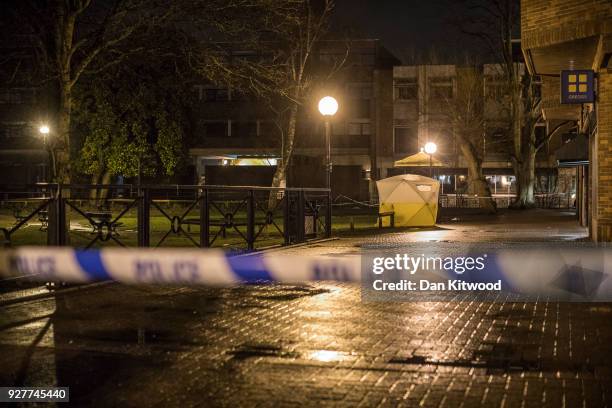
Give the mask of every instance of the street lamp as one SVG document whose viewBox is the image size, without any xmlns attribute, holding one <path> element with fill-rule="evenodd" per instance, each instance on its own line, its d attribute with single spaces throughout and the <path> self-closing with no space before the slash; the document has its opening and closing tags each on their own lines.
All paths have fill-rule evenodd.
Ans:
<svg viewBox="0 0 612 408">
<path fill-rule="evenodd" d="M 334 97 L 326 96 L 319 101 L 318 108 L 320 112 L 325 118 L 326 157 L 326 177 L 327 197 L 325 233 L 327 237 L 331 237 L 332 210 L 331 177 L 332 168 L 331 153 L 331 138 L 330 119 L 338 110 L 338 103 Z"/>
<path fill-rule="evenodd" d="M 437 150 L 437 146 L 436 144 L 432 142 L 427 142 L 424 147 L 425 153 L 429 154 L 430 164 L 429 162 L 430 177 L 433 177 L 433 169 L 432 156 Z"/>
<path fill-rule="evenodd" d="M 331 132 L 329 119 L 337 112 L 338 108 L 338 103 L 335 98 L 330 96 L 326 96 L 319 101 L 318 108 L 320 112 L 325 118 L 325 128 L 326 150 L 326 170 L 327 174 L 326 185 L 327 189 L 331 189 L 331 174 L 332 170 L 331 151 Z"/>
<path fill-rule="evenodd" d="M 49 154 L 48 143 L 47 139 L 49 132 L 50 134 L 50 127 L 44 124 L 39 127 L 39 131 L 42 135 L 43 136 L 43 140 L 44 148 L 47 154 Z M 49 181 L 48 180 L 47 169 L 47 165 L 45 164 L 44 174 L 45 182 Z"/>
</svg>

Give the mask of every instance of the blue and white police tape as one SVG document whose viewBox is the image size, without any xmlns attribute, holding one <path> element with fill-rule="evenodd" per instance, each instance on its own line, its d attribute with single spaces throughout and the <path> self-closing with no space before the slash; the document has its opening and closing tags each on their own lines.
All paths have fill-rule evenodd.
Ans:
<svg viewBox="0 0 612 408">
<path fill-rule="evenodd" d="M 592 248 L 551 249 L 531 248 L 518 250 L 506 249 L 487 251 L 459 248 L 451 255 L 448 248 L 434 248 L 424 253 L 417 248 L 395 249 L 393 256 L 379 251 L 364 251 L 362 256 L 298 256 L 280 252 L 258 253 L 240 257 L 230 256 L 220 249 L 146 248 L 107 248 L 92 250 L 82 250 L 64 247 L 22 247 L 13 249 L 0 250 L 0 276 L 25 276 L 41 281 L 86 282 L 110 280 L 126 283 L 165 283 L 195 285 L 228 286 L 244 283 L 263 283 L 267 282 L 296 283 L 323 280 L 359 282 L 367 289 L 387 288 L 382 291 L 405 290 L 414 287 L 426 291 L 464 290 L 477 292 L 501 287 L 501 291 L 534 296 L 547 295 L 574 300 L 612 300 L 612 249 Z"/>
<path fill-rule="evenodd" d="M 200 250 L 196 249 L 106 248 L 95 250 L 84 250 L 62 247 L 21 247 L 13 249 L 0 251 L 0 275 L 9 276 L 29 276 L 34 280 L 45 281 L 86 282 L 106 280 L 113 280 L 126 283 L 164 283 L 221 286 L 228 286 L 242 283 L 267 282 L 277 282 L 294 283 L 321 280 L 352 281 L 360 281 L 360 257 L 309 257 L 260 253 L 241 257 L 227 255 L 224 251 L 215 249 Z"/>
</svg>

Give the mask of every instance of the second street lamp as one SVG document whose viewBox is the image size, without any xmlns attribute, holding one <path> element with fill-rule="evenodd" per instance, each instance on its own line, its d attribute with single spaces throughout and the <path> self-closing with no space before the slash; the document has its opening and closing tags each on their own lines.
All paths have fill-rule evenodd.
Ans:
<svg viewBox="0 0 612 408">
<path fill-rule="evenodd" d="M 50 132 L 50 130 L 49 126 L 43 124 L 39 127 L 39 131 L 42 135 L 44 148 L 47 155 L 48 156 L 45 164 L 44 165 L 44 182 L 49 182 L 48 169 L 49 166 L 46 164 L 49 162 L 53 160 L 49 157 L 50 156 L 50 152 L 48 148 L 48 141 L 47 139 Z M 53 165 L 52 162 L 51 165 Z"/>
<path fill-rule="evenodd" d="M 429 169 L 430 177 L 433 177 L 433 169 L 432 156 L 437 150 L 437 146 L 434 142 L 429 142 L 425 144 L 424 148 L 425 152 L 429 155 Z"/>
<path fill-rule="evenodd" d="M 338 103 L 335 98 L 330 96 L 326 96 L 319 101 L 318 108 L 320 113 L 324 116 L 325 120 L 325 128 L 326 150 L 326 185 L 327 189 L 331 189 L 331 174 L 332 170 L 331 151 L 331 132 L 329 119 L 337 112 L 338 108 Z"/>
</svg>

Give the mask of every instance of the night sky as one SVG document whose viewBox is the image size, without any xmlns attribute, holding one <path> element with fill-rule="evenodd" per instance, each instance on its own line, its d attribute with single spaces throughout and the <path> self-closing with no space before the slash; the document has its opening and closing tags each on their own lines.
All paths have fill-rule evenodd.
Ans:
<svg viewBox="0 0 612 408">
<path fill-rule="evenodd" d="M 336 0 L 336 18 L 339 26 L 348 29 L 358 36 L 380 39 L 384 45 L 406 64 L 418 62 L 425 63 L 430 62 L 451 63 L 459 59 L 464 59 L 466 54 L 478 54 L 479 47 L 475 40 L 462 34 L 457 22 L 465 11 L 456 0 L 428 0 L 424 1 L 408 0 Z"/>
</svg>

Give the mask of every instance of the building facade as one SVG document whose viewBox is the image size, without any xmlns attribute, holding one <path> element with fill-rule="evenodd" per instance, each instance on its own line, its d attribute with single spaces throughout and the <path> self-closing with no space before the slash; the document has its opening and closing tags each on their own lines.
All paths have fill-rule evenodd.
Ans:
<svg viewBox="0 0 612 408">
<path fill-rule="evenodd" d="M 470 77 L 476 82 L 474 96 L 480 98 L 482 124 L 477 131 L 482 139 L 479 145 L 483 159 L 483 172 L 489 182 L 493 194 L 508 196 L 515 193 L 514 173 L 510 156 L 511 139 L 508 106 L 509 97 L 503 77 L 501 65 L 486 64 L 479 66 L 434 65 L 404 66 L 394 66 L 394 113 L 392 137 L 378 142 L 389 147 L 378 159 L 383 176 L 407 172 L 429 174 L 429 169 L 420 167 L 408 168 L 393 168 L 393 162 L 418 152 L 429 142 L 437 144 L 436 158 L 444 164 L 432 172 L 440 179 L 445 192 L 471 194 L 467 182 L 467 163 L 459 148 L 453 127 L 453 104 L 463 102 L 459 93 L 458 81 Z M 549 142 L 537 155 L 536 174 L 548 181 L 548 176 L 555 164 L 550 155 L 559 147 L 561 138 L 557 137 Z M 518 63 L 517 71 L 525 70 L 524 64 Z"/>
<path fill-rule="evenodd" d="M 387 147 L 379 142 L 392 136 L 393 107 L 393 68 L 400 62 L 384 48 L 378 40 L 352 40 L 349 45 L 340 41 L 324 41 L 320 43 L 313 62 L 318 70 L 331 72 L 333 63 L 346 58 L 343 67 L 328 80 L 314 88 L 311 99 L 299 108 L 295 140 L 295 148 L 288 174 L 288 185 L 295 187 L 325 187 L 325 147 L 323 118 L 317 110 L 317 102 L 323 95 L 332 95 L 339 101 L 339 111 L 331 118 L 333 167 L 332 184 L 335 194 L 362 200 L 368 200 L 372 192 L 372 169 L 377 170 L 376 159 L 379 151 L 385 154 Z M 197 179 L 210 184 L 239 184 L 270 185 L 276 164 L 280 160 L 283 135 L 276 123 L 274 112 L 263 101 L 239 94 L 224 86 L 203 84 L 195 87 L 199 104 L 194 110 L 195 128 L 189 153 L 196 166 Z"/>
<path fill-rule="evenodd" d="M 612 3 L 608 0 L 521 0 L 521 25 L 522 47 L 527 67 L 531 74 L 542 77 L 542 110 L 548 126 L 554 126 L 561 121 L 574 120 L 579 124 L 578 142 L 583 139 L 588 145 L 588 161 L 581 160 L 576 163 L 579 194 L 578 202 L 581 221 L 589 226 L 590 235 L 594 241 L 612 241 L 612 63 Z M 570 83 L 567 90 L 561 88 L 561 74 L 562 70 L 592 70 L 595 76 L 593 85 L 595 98 L 594 102 L 575 104 L 560 104 L 561 91 L 571 91 Z M 581 151 L 580 147 L 566 150 Z M 573 84 L 578 90 L 581 84 Z M 582 77 L 576 76 L 577 82 Z"/>
</svg>

